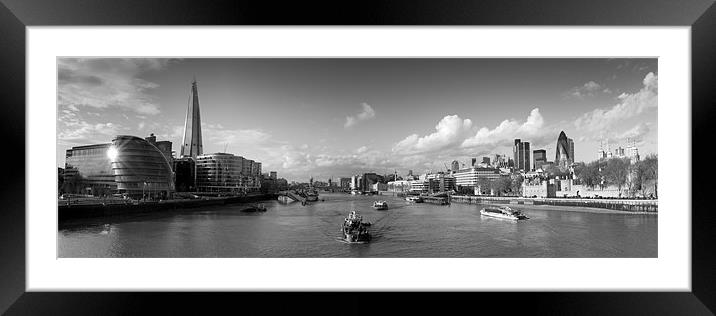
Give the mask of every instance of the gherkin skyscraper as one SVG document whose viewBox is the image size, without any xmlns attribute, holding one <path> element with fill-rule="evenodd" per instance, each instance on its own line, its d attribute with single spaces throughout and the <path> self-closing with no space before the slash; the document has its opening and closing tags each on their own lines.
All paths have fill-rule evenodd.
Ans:
<svg viewBox="0 0 716 316">
<path fill-rule="evenodd" d="M 201 126 L 200 116 L 199 101 L 197 89 L 197 83 L 194 78 L 192 85 L 188 102 L 188 106 L 186 116 L 183 137 L 180 154 L 181 157 L 190 157 L 195 158 L 203 153 Z"/>
<path fill-rule="evenodd" d="M 555 162 L 558 166 L 563 167 L 569 167 L 574 161 L 574 142 L 571 138 L 567 138 L 567 137 L 563 130 L 559 135 L 557 141 Z"/>
</svg>

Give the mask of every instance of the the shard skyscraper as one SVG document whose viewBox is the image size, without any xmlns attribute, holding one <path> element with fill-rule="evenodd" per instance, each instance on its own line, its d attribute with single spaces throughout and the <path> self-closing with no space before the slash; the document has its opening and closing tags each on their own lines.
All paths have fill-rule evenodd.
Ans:
<svg viewBox="0 0 716 316">
<path fill-rule="evenodd" d="M 181 157 L 190 157 L 195 158 L 199 155 L 202 155 L 203 146 L 202 145 L 202 138 L 199 103 L 196 79 L 193 80 L 189 98 L 182 143 L 180 154 Z"/>
</svg>

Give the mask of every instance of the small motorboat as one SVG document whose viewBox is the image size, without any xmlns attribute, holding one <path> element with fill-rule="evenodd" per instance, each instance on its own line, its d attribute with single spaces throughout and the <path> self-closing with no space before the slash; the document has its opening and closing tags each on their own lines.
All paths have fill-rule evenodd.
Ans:
<svg viewBox="0 0 716 316">
<path fill-rule="evenodd" d="M 487 216 L 507 219 L 514 220 L 521 220 L 529 218 L 519 211 L 506 206 L 490 206 L 484 208 L 480 211 L 481 215 Z"/>
<path fill-rule="evenodd" d="M 386 210 L 388 209 L 388 205 L 386 201 L 382 200 L 380 201 L 374 201 L 373 206 L 374 209 L 379 210 Z"/>
</svg>

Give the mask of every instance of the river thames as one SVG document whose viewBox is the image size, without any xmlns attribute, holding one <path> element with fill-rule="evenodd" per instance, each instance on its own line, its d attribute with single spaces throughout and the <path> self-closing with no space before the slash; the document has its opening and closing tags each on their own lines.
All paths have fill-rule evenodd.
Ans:
<svg viewBox="0 0 716 316">
<path fill-rule="evenodd" d="M 499 257 L 518 258 L 548 257 L 553 258 L 638 257 L 657 258 L 658 216 L 654 214 L 631 214 L 587 209 L 544 206 L 514 206 L 530 218 L 526 220 L 517 221 L 481 216 L 479 211 L 484 205 L 454 203 L 448 207 L 424 203 L 410 204 L 397 196 L 353 196 L 346 194 L 321 193 L 320 198 L 325 200 L 302 206 L 300 202 L 285 205 L 275 201 L 264 201 L 267 212 L 247 213 L 239 211 L 247 205 L 226 205 L 179 211 L 111 218 L 77 220 L 61 224 L 58 234 L 58 257 L 173 257 L 177 258 L 200 257 L 244 258 L 249 257 L 279 258 L 364 257 L 413 258 Z M 347 244 L 340 242 L 340 227 L 346 215 L 354 208 L 371 224 L 372 241 L 367 244 Z M 370 206 L 377 199 L 387 200 L 390 208 L 386 211 L 375 210 Z"/>
</svg>

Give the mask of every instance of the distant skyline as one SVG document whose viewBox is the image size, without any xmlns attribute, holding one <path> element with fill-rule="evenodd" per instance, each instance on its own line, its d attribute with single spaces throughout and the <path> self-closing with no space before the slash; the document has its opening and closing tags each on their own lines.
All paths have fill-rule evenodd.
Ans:
<svg viewBox="0 0 716 316">
<path fill-rule="evenodd" d="M 228 152 L 261 162 L 263 172 L 277 171 L 279 176 L 295 181 L 323 180 L 367 172 L 406 174 L 410 168 L 416 173 L 444 170 L 454 159 L 468 165 L 470 158 L 496 154 L 512 155 L 511 147 L 515 138 L 530 142 L 533 150 L 546 149 L 548 161 L 554 160 L 557 138 L 561 130 L 574 140 L 576 161 L 595 161 L 600 139 L 609 140 L 613 150 L 631 138 L 636 141 L 641 156 L 657 152 L 657 113 L 658 79 L 657 59 L 467 59 L 457 58 L 413 59 L 172 59 L 58 58 L 58 80 L 57 165 L 64 168 L 66 149 L 75 146 L 110 142 L 115 135 L 155 136 L 173 142 L 173 150 L 179 153 L 191 82 L 196 77 L 201 114 L 204 153 Z"/>
</svg>

